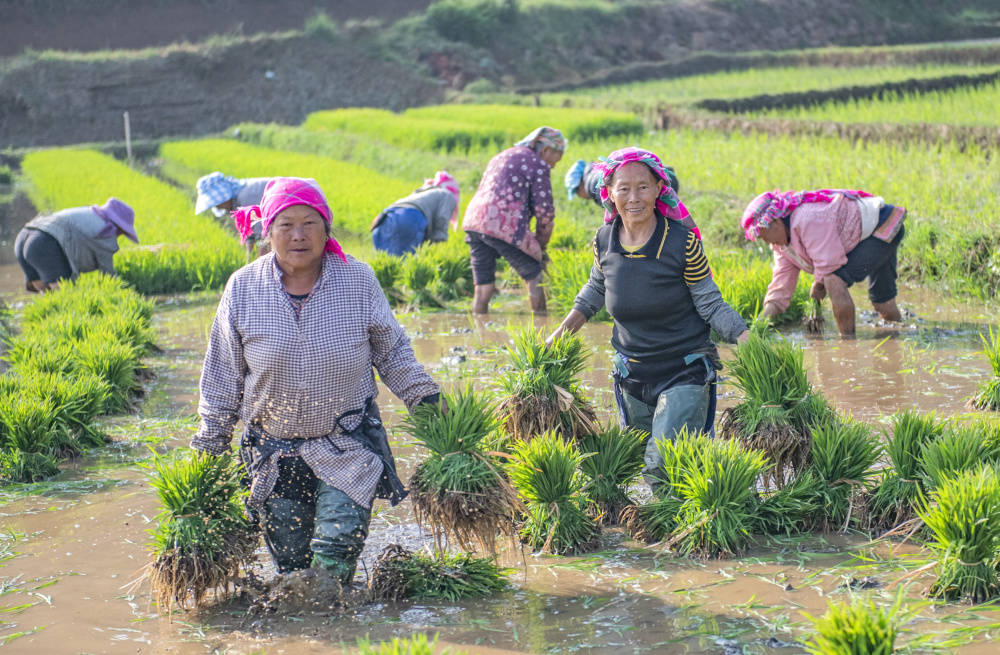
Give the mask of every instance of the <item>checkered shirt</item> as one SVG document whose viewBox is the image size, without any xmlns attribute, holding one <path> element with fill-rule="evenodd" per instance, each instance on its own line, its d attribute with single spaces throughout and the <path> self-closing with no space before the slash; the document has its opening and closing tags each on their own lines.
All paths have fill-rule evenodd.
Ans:
<svg viewBox="0 0 1000 655">
<path fill-rule="evenodd" d="M 190 444 L 195 448 L 215 453 L 228 452 L 236 421 L 257 425 L 268 434 L 281 439 L 303 439 L 299 453 L 320 479 L 348 494 L 356 503 L 369 508 L 382 472 L 380 459 L 343 434 L 359 425 L 360 415 L 349 416 L 338 426 L 337 419 L 346 412 L 363 408 L 366 398 L 377 395 L 373 366 L 388 388 L 409 407 L 440 390 L 416 359 L 407 336 L 396 320 L 370 267 L 348 255 L 346 263 L 329 254 L 324 255 L 320 277 L 297 314 L 286 292 L 272 252 L 241 268 L 231 277 L 222 296 L 212 326 L 200 384 L 200 428 Z"/>
</svg>

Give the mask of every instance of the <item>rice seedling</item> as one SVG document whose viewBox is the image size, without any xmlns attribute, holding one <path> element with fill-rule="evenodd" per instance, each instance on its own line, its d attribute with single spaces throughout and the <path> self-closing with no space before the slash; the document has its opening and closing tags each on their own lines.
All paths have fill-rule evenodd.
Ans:
<svg viewBox="0 0 1000 655">
<path fill-rule="evenodd" d="M 713 258 L 712 263 L 713 277 L 716 281 L 724 300 L 747 321 L 753 321 L 760 313 L 771 277 L 771 269 L 769 261 L 751 255 L 744 250 L 734 254 L 727 253 Z M 809 301 L 809 283 L 804 274 L 800 276 L 787 310 L 769 319 L 774 326 L 793 323 L 802 319 Z"/>
<path fill-rule="evenodd" d="M 575 445 L 564 441 L 556 431 L 549 431 L 538 435 L 530 441 L 517 443 L 514 448 L 513 457 L 505 467 L 515 488 L 527 505 L 527 514 L 520 532 L 522 540 L 534 549 L 555 554 L 574 553 L 585 551 L 598 536 L 599 528 L 588 512 L 589 500 L 582 494 L 586 480 L 579 468 L 583 457 Z"/>
<path fill-rule="evenodd" d="M 422 307 L 440 308 L 444 306 L 444 301 L 431 291 L 431 285 L 434 280 L 436 273 L 434 265 L 427 257 L 415 253 L 406 257 L 402 265 L 401 275 L 403 283 L 409 298 L 409 305 L 414 309 Z"/>
<path fill-rule="evenodd" d="M 996 453 L 991 452 L 988 444 L 977 430 L 966 426 L 952 425 L 939 437 L 925 444 L 921 452 L 921 458 L 923 469 L 923 487 L 927 490 L 937 488 L 948 478 L 965 471 L 974 469 L 985 463 L 990 463 L 996 460 Z"/>
<path fill-rule="evenodd" d="M 546 295 L 555 310 L 564 314 L 573 308 L 574 301 L 577 295 L 589 279 L 591 269 L 594 259 L 592 251 L 588 249 L 580 250 L 549 250 L 550 259 L 545 271 L 546 275 L 545 279 Z M 592 319 L 608 323 L 612 320 L 606 309 L 602 308 Z"/>
<path fill-rule="evenodd" d="M 89 205 L 113 196 L 125 199 L 136 212 L 138 231 L 144 246 L 137 246 L 126 240 L 121 240 L 122 249 L 115 257 L 115 267 L 122 279 L 141 293 L 164 293 L 221 287 L 232 273 L 243 264 L 244 255 L 231 231 L 227 231 L 210 219 L 194 215 L 187 195 L 163 182 L 138 172 L 109 156 L 95 151 L 71 149 L 54 149 L 30 153 L 22 160 L 22 168 L 33 204 L 43 210 Z"/>
<path fill-rule="evenodd" d="M 505 590 L 508 585 L 506 571 L 487 558 L 477 558 L 468 553 L 450 554 L 439 552 L 432 555 L 411 552 L 398 545 L 390 545 L 385 548 L 376 561 L 368 587 L 374 600 L 395 601 L 404 598 L 430 600 L 438 599 L 453 602 L 467 598 L 481 597 Z"/>
<path fill-rule="evenodd" d="M 386 297 L 392 305 L 397 306 L 405 302 L 405 296 L 398 286 L 402 271 L 402 260 L 398 257 L 385 252 L 379 251 L 372 257 L 368 261 Z"/>
<path fill-rule="evenodd" d="M 566 438 L 574 439 L 595 431 L 595 412 L 587 399 L 583 396 L 579 376 L 586 363 L 586 352 L 582 337 L 564 333 L 550 347 L 546 347 L 542 333 L 529 326 L 516 331 L 506 350 L 512 369 L 501 374 L 498 383 L 504 395 L 499 408 L 499 416 L 508 435 L 514 439 L 523 441 L 548 430 L 559 430 Z"/>
<path fill-rule="evenodd" d="M 250 561 L 258 540 L 257 533 L 247 518 L 243 507 L 240 463 L 229 454 L 217 456 L 193 451 L 155 457 L 149 466 L 152 472 L 149 483 L 157 493 L 161 506 L 151 545 L 154 560 L 147 568 L 154 598 L 161 609 L 169 610 L 175 602 L 181 609 L 190 603 L 199 607 L 209 591 L 226 593 L 238 578 L 243 567 Z"/>
<path fill-rule="evenodd" d="M 305 128 L 315 130 L 339 130 L 369 134 L 387 142 L 403 147 L 418 148 L 434 151 L 454 151 L 467 152 L 471 149 L 484 149 L 497 146 L 507 140 L 504 131 L 492 125 L 475 124 L 441 119 L 433 115 L 410 116 L 405 114 L 396 114 L 388 110 L 371 108 L 349 108 L 316 112 L 308 116 L 303 124 Z"/>
<path fill-rule="evenodd" d="M 674 441 L 663 440 L 656 444 L 665 462 L 664 468 L 672 490 L 683 502 L 677 514 L 677 524 L 667 544 L 682 554 L 704 557 L 727 557 L 741 553 L 751 541 L 755 523 L 755 509 L 757 504 L 756 481 L 769 465 L 761 451 L 746 448 L 734 439 L 713 439 L 702 433 L 690 436 L 678 434 Z"/>
<path fill-rule="evenodd" d="M 830 417 L 831 411 L 825 400 L 813 390 L 806 377 L 801 349 L 785 339 L 769 337 L 760 327 L 755 326 L 746 342 L 736 347 L 736 356 L 730 365 L 731 373 L 745 396 L 742 402 L 724 412 L 719 428 L 721 435 L 727 438 L 737 438 L 749 448 L 761 450 L 774 465 L 766 472 L 764 482 L 779 487 L 784 486 L 787 471 L 794 477 L 808 463 L 812 426 Z"/>
<path fill-rule="evenodd" d="M 944 479 L 927 500 L 921 502 L 918 513 L 934 537 L 928 544 L 937 557 L 937 578 L 928 591 L 931 596 L 979 603 L 996 597 L 1000 591 L 997 569 L 1000 546 L 1000 481 L 994 468 L 985 465 L 972 470 L 967 470 Z"/>
<path fill-rule="evenodd" d="M 821 487 L 826 484 L 810 470 L 806 470 L 779 489 L 764 493 L 756 510 L 756 531 L 765 535 L 778 535 L 793 536 L 812 529 L 818 516 L 823 515 L 822 494 Z"/>
<path fill-rule="evenodd" d="M 1000 411 L 1000 329 L 995 334 L 991 325 L 989 329 L 989 336 L 979 333 L 984 346 L 984 352 L 990 364 L 993 374 L 993 378 L 981 384 L 976 395 L 970 400 L 970 404 L 977 409 L 985 410 Z"/>
<path fill-rule="evenodd" d="M 410 637 L 404 638 L 394 638 L 390 641 L 373 644 L 368 637 L 358 638 L 356 646 L 360 655 L 462 655 L 464 651 L 453 651 L 449 648 L 441 649 L 437 647 L 438 636 L 436 632 L 430 641 L 424 633 L 417 633 Z"/>
<path fill-rule="evenodd" d="M 436 271 L 436 276 L 430 288 L 435 297 L 440 298 L 446 301 L 471 296 L 473 287 L 472 271 L 469 256 L 467 252 L 449 250 L 443 247 L 432 247 L 427 249 L 427 254 L 431 259 Z"/>
<path fill-rule="evenodd" d="M 496 552 L 495 538 L 499 533 L 512 540 L 516 538 L 516 523 L 523 506 L 501 470 L 493 463 L 483 445 L 483 440 L 498 427 L 495 410 L 490 401 L 467 388 L 464 392 L 442 395 L 449 412 L 443 413 L 438 405 L 422 405 L 415 407 L 403 424 L 405 429 L 432 454 L 416 468 L 410 483 L 418 523 L 429 526 L 434 534 L 439 550 L 443 550 L 445 541 L 451 536 L 465 549 L 474 541 L 493 557 Z"/>
<path fill-rule="evenodd" d="M 807 315 L 804 321 L 804 325 L 807 332 L 812 333 L 819 333 L 823 332 L 824 320 L 822 313 L 822 306 L 819 300 L 814 299 L 808 305 Z"/>
<path fill-rule="evenodd" d="M 756 480 L 769 465 L 761 452 L 747 449 L 733 439 L 714 439 L 701 432 L 691 433 L 682 428 L 673 440 L 662 440 L 656 444 L 663 461 L 662 468 L 651 474 L 661 482 L 653 486 L 654 499 L 647 505 L 628 507 L 622 515 L 622 523 L 633 537 L 649 542 L 662 541 L 682 554 L 705 557 L 724 557 L 739 553 L 749 544 L 759 523 L 756 513 L 758 502 L 755 486 Z"/>
<path fill-rule="evenodd" d="M 812 655 L 890 655 L 896 651 L 896 641 L 900 632 L 900 601 L 888 608 L 879 608 L 870 599 L 866 601 L 857 600 L 849 604 L 830 602 L 826 613 L 820 619 L 806 614 L 812 625 L 814 633 L 803 645 Z"/>
<path fill-rule="evenodd" d="M 873 475 L 872 467 L 881 454 L 882 449 L 877 438 L 867 425 L 847 419 L 836 418 L 824 422 L 812 430 L 811 462 L 808 470 L 820 481 L 817 486 L 824 529 L 835 529 L 844 532 L 852 522 L 863 524 L 867 517 L 864 503 Z"/>
<path fill-rule="evenodd" d="M 915 517 L 918 499 L 923 491 L 922 480 L 925 473 L 921 453 L 926 445 L 940 436 L 944 427 L 935 414 L 921 414 L 913 410 L 907 410 L 896 414 L 893 418 L 893 429 L 885 447 L 892 465 L 882 469 L 879 483 L 868 503 L 868 525 L 870 530 L 888 531 Z"/>
<path fill-rule="evenodd" d="M 621 428 L 613 424 L 606 424 L 592 434 L 582 436 L 578 442 L 581 453 L 585 455 L 579 467 L 589 479 L 584 491 L 592 501 L 599 522 L 607 524 L 617 523 L 622 510 L 633 503 L 626 492 L 639 475 L 644 465 L 645 442 L 649 435 L 642 431 Z"/>
</svg>

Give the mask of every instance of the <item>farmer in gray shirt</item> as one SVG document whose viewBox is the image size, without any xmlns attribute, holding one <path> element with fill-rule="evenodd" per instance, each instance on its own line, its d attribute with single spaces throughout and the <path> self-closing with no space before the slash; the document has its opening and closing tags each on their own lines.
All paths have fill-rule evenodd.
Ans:
<svg viewBox="0 0 1000 655">
<path fill-rule="evenodd" d="M 80 274 L 97 270 L 115 276 L 113 257 L 118 250 L 118 238 L 121 234 L 138 244 L 138 239 L 134 226 L 134 210 L 119 199 L 112 197 L 103 205 L 65 209 L 52 214 L 43 214 L 29 221 L 15 238 L 15 254 L 26 276 L 26 289 L 30 292 L 41 292 L 58 288 L 61 279 L 76 279 Z"/>
<path fill-rule="evenodd" d="M 216 218 L 224 218 L 237 207 L 259 205 L 266 186 L 271 178 L 263 177 L 238 179 L 216 171 L 198 179 L 196 184 L 197 194 L 195 213 L 200 214 L 210 209 Z M 269 243 L 263 239 L 259 221 L 253 224 L 253 234 L 245 241 L 248 257 L 256 244 L 258 257 L 270 251 Z"/>
<path fill-rule="evenodd" d="M 447 240 L 449 224 L 456 218 L 459 199 L 458 183 L 445 171 L 438 171 L 434 178 L 426 180 L 424 185 L 413 193 L 394 202 L 374 219 L 371 227 L 373 243 L 376 249 L 395 255 L 401 255 L 414 252 L 419 245 L 425 241 L 439 242 Z"/>
<path fill-rule="evenodd" d="M 612 337 L 615 394 L 622 423 L 651 432 L 645 456 L 647 483 L 654 488 L 661 482 L 652 475 L 663 466 L 656 442 L 673 438 L 679 429 L 711 432 L 714 426 L 716 371 L 721 368 L 715 344 L 710 340 L 710 328 L 728 342 L 746 340 L 747 324 L 722 298 L 695 230 L 685 224 L 691 218 L 667 182 L 667 173 L 655 154 L 635 147 L 614 151 L 601 166 L 607 223 L 597 231 L 594 243 L 594 262 L 588 283 L 580 290 L 573 308 L 549 339 L 548 344 L 565 331 L 574 332 L 604 306 L 615 320 Z"/>
</svg>

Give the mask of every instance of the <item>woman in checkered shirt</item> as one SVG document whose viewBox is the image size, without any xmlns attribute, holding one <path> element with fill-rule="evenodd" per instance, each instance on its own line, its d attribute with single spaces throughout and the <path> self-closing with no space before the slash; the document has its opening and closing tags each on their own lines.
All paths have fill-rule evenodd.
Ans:
<svg viewBox="0 0 1000 655">
<path fill-rule="evenodd" d="M 318 565 L 332 570 L 345 584 L 351 580 L 366 537 L 373 499 L 380 496 L 398 504 L 405 496 L 374 401 L 377 392 L 373 370 L 377 370 L 383 383 L 409 407 L 425 402 L 438 402 L 439 388 L 416 360 L 408 338 L 396 320 L 370 267 L 345 254 L 330 234 L 331 212 L 315 180 L 277 177 L 267 185 L 260 205 L 238 209 L 233 215 L 243 236 L 251 232 L 251 222 L 258 216 L 274 251 L 238 270 L 227 283 L 213 323 L 200 384 L 200 426 L 191 446 L 217 454 L 228 450 L 237 420 L 244 425 L 240 453 L 252 479 L 249 507 L 259 515 L 267 543 L 281 573 Z"/>
</svg>

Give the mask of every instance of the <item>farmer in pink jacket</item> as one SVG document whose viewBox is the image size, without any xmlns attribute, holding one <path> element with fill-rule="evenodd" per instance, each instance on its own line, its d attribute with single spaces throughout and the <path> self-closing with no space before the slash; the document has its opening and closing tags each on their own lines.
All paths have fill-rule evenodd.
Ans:
<svg viewBox="0 0 1000 655">
<path fill-rule="evenodd" d="M 742 215 L 741 224 L 748 240 L 761 239 L 770 245 L 774 255 L 772 279 L 764 299 L 763 316 L 774 316 L 786 310 L 794 292 L 800 270 L 812 274 L 815 279 L 809 295 L 818 301 L 829 295 L 838 330 L 843 337 L 855 334 L 855 308 L 848 287 L 868 277 L 868 291 L 873 307 L 885 321 L 899 321 L 901 316 L 895 301 L 897 293 L 897 251 L 904 234 L 905 208 L 884 204 L 883 199 L 862 191 L 824 189 L 815 191 L 774 191 L 761 194 L 750 203 Z"/>
</svg>

